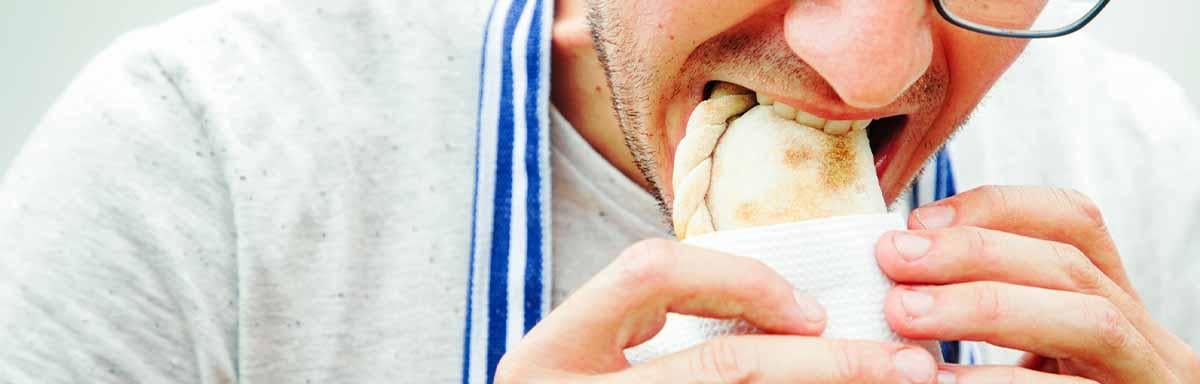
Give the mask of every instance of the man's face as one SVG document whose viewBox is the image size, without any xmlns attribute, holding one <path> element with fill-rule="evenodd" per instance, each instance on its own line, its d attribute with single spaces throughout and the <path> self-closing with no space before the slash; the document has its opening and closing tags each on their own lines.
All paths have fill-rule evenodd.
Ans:
<svg viewBox="0 0 1200 384">
<path fill-rule="evenodd" d="M 654 0 L 590 0 L 587 6 L 596 44 L 611 86 L 618 119 L 638 166 L 655 190 L 669 200 L 674 149 L 683 136 L 689 114 L 704 99 L 706 86 L 717 80 L 737 84 L 821 118 L 832 120 L 875 119 L 868 130 L 885 199 L 892 202 L 921 168 L 924 161 L 938 149 L 1025 46 L 1025 41 L 985 36 L 954 27 L 943 20 L 927 0 Z"/>
</svg>

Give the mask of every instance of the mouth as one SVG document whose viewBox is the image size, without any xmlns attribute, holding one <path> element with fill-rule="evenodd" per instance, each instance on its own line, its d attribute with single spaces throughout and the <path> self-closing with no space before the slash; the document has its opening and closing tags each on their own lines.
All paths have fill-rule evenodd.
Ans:
<svg viewBox="0 0 1200 384">
<path fill-rule="evenodd" d="M 876 116 L 865 116 L 861 114 L 840 114 L 839 119 L 829 115 L 822 116 L 820 112 L 811 112 L 802 107 L 798 107 L 756 90 L 731 83 L 715 81 L 706 84 L 703 99 L 709 99 L 713 92 L 720 92 L 721 87 L 735 87 L 753 91 L 758 105 L 768 107 L 778 116 L 784 119 L 795 121 L 799 126 L 820 131 L 833 136 L 842 135 L 858 130 L 866 130 L 874 160 L 876 176 L 882 180 L 884 175 L 894 164 L 895 155 L 900 151 L 902 133 L 909 125 L 909 114 L 876 114 Z M 886 195 L 895 195 L 887 191 L 888 187 L 884 186 Z"/>
</svg>

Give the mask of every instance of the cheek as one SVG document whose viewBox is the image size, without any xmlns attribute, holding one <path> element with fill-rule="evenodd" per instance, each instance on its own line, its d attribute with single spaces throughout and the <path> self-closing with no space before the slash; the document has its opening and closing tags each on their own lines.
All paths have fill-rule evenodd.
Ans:
<svg viewBox="0 0 1200 384">
<path fill-rule="evenodd" d="M 938 29 L 950 78 L 949 107 L 956 110 L 951 112 L 962 116 L 971 111 L 982 97 L 1018 57 L 1029 41 L 1021 39 L 1011 39 L 988 36 L 964 30 L 941 22 Z"/>
<path fill-rule="evenodd" d="M 681 63 L 701 44 L 722 32 L 729 29 L 766 6 L 772 4 L 772 0 L 745 0 L 739 1 L 717 0 L 658 0 L 654 1 L 623 1 L 622 16 L 625 24 L 633 33 L 629 36 L 637 36 L 639 51 L 664 63 L 669 62 Z"/>
</svg>

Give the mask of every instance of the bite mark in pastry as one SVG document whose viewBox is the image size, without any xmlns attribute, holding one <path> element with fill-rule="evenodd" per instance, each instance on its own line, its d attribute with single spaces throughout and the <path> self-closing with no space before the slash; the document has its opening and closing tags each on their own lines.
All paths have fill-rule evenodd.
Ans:
<svg viewBox="0 0 1200 384">
<path fill-rule="evenodd" d="M 773 101 L 734 84 L 719 83 L 690 116 L 685 133 L 676 150 L 672 182 L 673 192 L 672 219 L 676 234 L 681 239 L 716 231 L 784 223 L 835 216 L 887 212 L 874 168 L 873 159 L 865 128 L 869 121 L 828 121 Z"/>
</svg>

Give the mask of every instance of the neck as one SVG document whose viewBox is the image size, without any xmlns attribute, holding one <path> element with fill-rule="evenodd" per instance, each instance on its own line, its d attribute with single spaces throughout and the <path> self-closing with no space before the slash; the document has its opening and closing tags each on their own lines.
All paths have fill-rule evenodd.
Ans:
<svg viewBox="0 0 1200 384">
<path fill-rule="evenodd" d="M 599 60 L 591 41 L 590 30 L 581 11 L 572 7 L 559 7 L 556 12 L 552 36 L 552 65 L 551 80 L 552 90 L 551 99 L 555 106 L 580 135 L 604 158 L 631 180 L 649 191 L 650 185 L 637 167 L 632 154 L 626 144 L 611 104 L 612 95 Z"/>
</svg>

